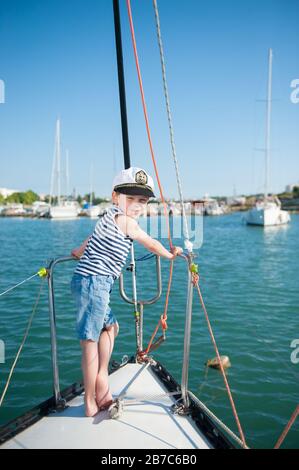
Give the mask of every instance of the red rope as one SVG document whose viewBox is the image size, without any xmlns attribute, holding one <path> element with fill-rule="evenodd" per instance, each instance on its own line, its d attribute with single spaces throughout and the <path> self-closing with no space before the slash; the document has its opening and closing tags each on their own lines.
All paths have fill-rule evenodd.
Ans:
<svg viewBox="0 0 299 470">
<path fill-rule="evenodd" d="M 153 148 L 147 111 L 143 86 L 138 56 L 133 21 L 130 0 L 127 0 L 127 5 L 131 34 L 133 47 L 136 66 L 140 90 L 148 140 L 153 164 L 160 193 L 160 196 L 163 204 L 164 212 L 167 222 L 169 243 L 171 248 L 173 247 L 170 230 L 169 217 L 167 209 L 167 205 L 163 193 L 162 185 L 159 177 L 158 170 Z M 198 282 L 198 276 L 193 275 L 193 284 L 196 285 L 201 303 L 203 308 L 211 338 L 215 349 L 221 371 L 235 418 L 244 447 L 247 448 L 244 434 L 240 422 L 229 385 L 220 357 L 219 351 L 215 339 L 211 326 L 208 315 L 201 293 Z M 167 330 L 167 312 L 172 278 L 173 262 L 171 265 L 169 279 L 164 312 L 152 336 L 148 346 L 141 354 L 147 354 L 157 333 L 160 325 L 162 325 L 163 330 Z M 283 433 L 276 444 L 275 448 L 279 447 L 285 438 L 299 413 L 299 405 L 298 405 Z"/>
<path fill-rule="evenodd" d="M 216 353 L 220 368 L 226 388 L 228 394 L 232 409 L 236 422 L 243 444 L 244 448 L 247 448 L 247 446 L 244 434 L 241 425 L 235 405 L 225 372 L 222 364 L 219 352 L 213 332 L 208 315 L 204 302 L 199 286 L 198 281 L 198 275 L 194 282 L 197 288 L 198 293 L 199 297 L 204 313 L 207 323 L 209 331 L 214 347 Z"/>
<path fill-rule="evenodd" d="M 136 66 L 141 96 L 143 109 L 145 120 L 146 128 L 150 150 L 151 155 L 157 180 L 161 198 L 163 204 L 164 212 L 167 221 L 168 231 L 168 236 L 171 249 L 173 245 L 171 239 L 169 219 L 166 202 L 163 193 L 162 185 L 159 177 L 157 165 L 154 153 L 152 141 L 147 110 L 142 80 L 138 56 L 134 27 L 131 8 L 130 0 L 127 0 L 127 5 L 130 27 L 133 47 Z"/>
<path fill-rule="evenodd" d="M 132 14 L 130 0 L 127 0 L 127 6 L 132 42 L 134 53 L 136 67 L 138 78 L 145 121 L 147 134 L 151 156 L 154 168 L 161 198 L 163 204 L 164 214 L 166 219 L 170 249 L 172 249 L 173 245 L 171 235 L 169 217 L 167 206 L 164 196 L 161 182 L 159 177 L 158 170 L 153 147 L 147 110 L 139 62 L 135 34 Z M 170 269 L 168 286 L 165 303 L 164 311 L 145 351 L 140 353 L 141 356 L 148 353 L 155 337 L 161 324 L 163 331 L 167 330 L 167 322 L 166 324 L 170 290 L 172 281 L 173 263 L 171 263 Z"/>
<path fill-rule="evenodd" d="M 296 419 L 299 414 L 299 406 L 298 404 L 290 419 L 282 434 L 278 440 L 274 448 L 275 449 L 279 449 L 282 443 L 290 430 Z"/>
<path fill-rule="evenodd" d="M 171 238 L 169 221 L 167 207 L 163 193 L 163 191 L 159 176 L 156 162 L 153 148 L 146 105 L 141 74 L 140 69 L 135 35 L 130 0 L 127 0 L 127 5 L 130 27 L 136 66 L 143 109 L 145 120 L 147 133 L 150 149 L 152 159 L 159 188 L 161 199 L 163 203 L 164 211 L 168 226 L 168 235 L 170 246 L 173 247 Z M 230 390 L 220 358 L 218 350 L 205 307 L 203 302 L 198 284 L 198 279 L 195 280 L 199 294 L 205 313 L 207 319 L 210 332 L 218 358 L 231 403 L 237 424 L 244 446 L 245 448 L 246 446 L 245 438 L 241 426 Z M 156 335 L 160 325 L 160 323 L 165 330 L 167 327 L 166 321 L 167 317 L 167 312 L 171 283 L 173 262 L 171 265 L 168 287 L 166 298 L 164 313 L 159 322 L 152 336 L 149 344 L 147 348 L 142 354 L 146 354 L 149 350 L 154 338 Z"/>
</svg>

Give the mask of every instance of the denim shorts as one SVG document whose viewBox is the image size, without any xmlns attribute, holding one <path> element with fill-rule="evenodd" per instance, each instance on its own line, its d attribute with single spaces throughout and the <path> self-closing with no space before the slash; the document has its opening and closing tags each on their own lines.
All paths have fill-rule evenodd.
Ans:
<svg viewBox="0 0 299 470">
<path fill-rule="evenodd" d="M 77 312 L 76 328 L 78 340 L 91 340 L 97 342 L 102 331 L 108 326 L 115 324 L 117 320 L 113 314 L 109 306 L 110 295 L 115 278 L 110 275 L 94 275 L 84 276 L 75 272 L 71 282 L 71 290 L 75 301 Z"/>
</svg>

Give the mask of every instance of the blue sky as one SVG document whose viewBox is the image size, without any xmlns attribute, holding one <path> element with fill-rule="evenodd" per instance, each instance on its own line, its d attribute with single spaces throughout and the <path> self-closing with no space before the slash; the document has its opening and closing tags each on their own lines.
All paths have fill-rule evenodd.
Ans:
<svg viewBox="0 0 299 470">
<path fill-rule="evenodd" d="M 264 154 L 256 149 L 264 146 L 265 118 L 265 102 L 259 101 L 266 98 L 268 48 L 273 47 L 273 91 L 271 189 L 276 192 L 299 180 L 299 104 L 290 102 L 291 81 L 299 77 L 299 0 L 216 0 L 212 2 L 195 0 L 158 0 L 176 142 L 185 197 L 199 197 L 207 192 L 212 195 L 231 195 L 235 185 L 236 193 L 248 194 L 263 191 L 264 171 Z M 60 116 L 63 152 L 69 148 L 71 186 L 82 194 L 89 191 L 90 165 L 93 164 L 93 184 L 97 195 L 109 195 L 114 172 L 123 169 L 113 21 L 112 0 L 0 0 L 0 78 L 5 84 L 5 103 L 0 105 L 0 187 L 13 187 L 21 190 L 32 189 L 38 192 L 49 193 L 54 143 L 56 118 Z M 156 158 L 166 195 L 176 197 L 175 175 L 171 156 L 152 0 L 131 0 L 138 48 Z M 120 0 L 121 11 L 131 157 L 132 164 L 153 171 L 146 135 L 129 30 L 125 1 Z"/>
</svg>

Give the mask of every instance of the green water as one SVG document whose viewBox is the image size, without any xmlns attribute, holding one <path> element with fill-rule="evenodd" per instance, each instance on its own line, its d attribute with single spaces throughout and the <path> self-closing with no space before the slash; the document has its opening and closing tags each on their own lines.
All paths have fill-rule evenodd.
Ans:
<svg viewBox="0 0 299 470">
<path fill-rule="evenodd" d="M 299 401 L 299 365 L 291 361 L 291 342 L 299 337 L 298 307 L 299 303 L 299 215 L 293 215 L 289 226 L 263 229 L 259 227 L 249 227 L 241 223 L 241 213 L 225 216 L 204 218 L 203 244 L 198 252 L 201 277 L 201 288 L 220 352 L 230 357 L 232 366 L 228 371 L 228 378 L 249 447 L 273 447 Z M 68 255 L 70 251 L 89 235 L 96 222 L 88 219 L 61 221 L 0 218 L 0 292 L 34 273 L 51 258 Z M 52 393 L 52 379 L 49 324 L 47 305 L 47 287 L 45 283 L 36 315 L 0 412 L 1 425 L 48 398 Z M 189 388 L 217 414 L 233 430 L 237 430 L 221 375 L 218 371 L 204 368 L 206 360 L 215 356 L 203 313 L 195 296 L 192 330 Z M 69 289 L 69 281 L 75 264 L 71 262 L 57 267 L 55 281 L 60 381 L 63 388 L 80 379 L 80 348 L 74 333 L 74 308 Z M 40 280 L 36 278 L 12 292 L 0 298 L 0 338 L 5 344 L 6 362 L 0 365 L 0 391 L 2 392 L 11 366 L 21 341 L 40 286 Z M 181 377 L 187 273 L 184 261 L 180 259 L 176 262 L 168 318 L 167 342 L 154 354 L 179 382 Z M 135 349 L 135 332 L 131 306 L 121 301 L 115 284 L 111 303 L 120 325 L 120 334 L 116 342 L 113 358 L 119 362 L 124 354 L 133 354 Z M 155 291 L 155 262 L 151 260 L 138 264 L 138 284 L 143 297 L 151 297 Z M 145 344 L 163 311 L 163 296 L 158 303 L 145 309 Z M 282 447 L 287 448 L 299 448 L 299 417 Z M 167 286 L 169 262 L 162 260 L 163 295 Z M 127 286 L 130 293 L 130 280 L 127 272 Z M 136 255 L 145 253 L 136 247 Z"/>
</svg>

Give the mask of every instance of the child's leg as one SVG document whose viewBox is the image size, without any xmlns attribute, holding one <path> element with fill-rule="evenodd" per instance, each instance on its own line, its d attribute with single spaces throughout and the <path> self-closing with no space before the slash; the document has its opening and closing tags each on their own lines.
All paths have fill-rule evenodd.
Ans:
<svg viewBox="0 0 299 470">
<path fill-rule="evenodd" d="M 96 400 L 99 407 L 104 407 L 109 404 L 112 400 L 112 396 L 109 389 L 108 374 L 108 367 L 111 355 L 113 350 L 115 337 L 117 336 L 118 332 L 118 324 L 116 323 L 105 330 L 101 333 L 100 338 L 98 345 L 99 363 L 98 374 L 96 380 Z"/>
<path fill-rule="evenodd" d="M 85 391 L 85 412 L 86 416 L 94 416 L 99 410 L 95 399 L 95 395 L 96 381 L 98 370 L 98 343 L 90 340 L 80 340 L 82 351 L 82 367 L 84 383 Z"/>
</svg>

